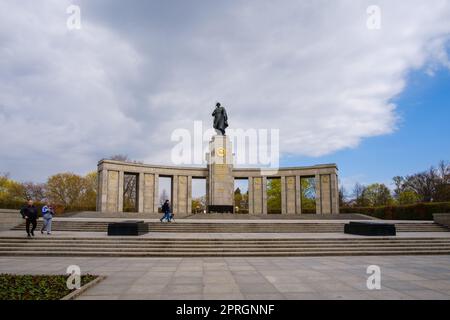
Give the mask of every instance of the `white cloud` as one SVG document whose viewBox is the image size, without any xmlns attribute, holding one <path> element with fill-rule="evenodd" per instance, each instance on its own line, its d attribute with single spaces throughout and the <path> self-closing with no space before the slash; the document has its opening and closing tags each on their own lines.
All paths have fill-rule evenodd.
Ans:
<svg viewBox="0 0 450 320">
<path fill-rule="evenodd" d="M 0 3 L 0 151 L 0 169 L 22 179 L 43 179 L 51 173 L 66 170 L 81 172 L 94 169 L 98 159 L 117 153 L 126 153 L 131 157 L 154 163 L 168 162 L 173 144 L 170 140 L 172 130 L 179 127 L 191 128 L 194 120 L 211 121 L 210 113 L 216 100 L 222 101 L 228 110 L 231 128 L 280 128 L 281 152 L 288 154 L 318 156 L 358 145 L 363 138 L 391 133 L 396 127 L 397 117 L 391 99 L 403 91 L 409 70 L 425 67 L 431 72 L 441 65 L 449 66 L 445 48 L 450 32 L 450 1 L 378 1 L 382 15 L 381 31 L 371 31 L 366 28 L 366 8 L 372 2 L 338 1 L 283 1 L 282 5 L 272 1 L 229 1 L 216 8 L 194 1 L 187 7 L 173 5 L 166 9 L 161 1 L 160 11 L 150 10 L 141 2 L 101 2 L 81 1 L 83 28 L 79 31 L 67 31 L 65 10 L 70 1 L 9 1 Z"/>
</svg>

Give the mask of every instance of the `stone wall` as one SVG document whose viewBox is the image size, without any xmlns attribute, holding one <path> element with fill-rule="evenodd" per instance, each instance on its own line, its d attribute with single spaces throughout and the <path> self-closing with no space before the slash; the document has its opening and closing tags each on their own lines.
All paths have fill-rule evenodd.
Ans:
<svg viewBox="0 0 450 320">
<path fill-rule="evenodd" d="M 438 214 L 433 214 L 433 218 L 435 222 L 441 225 L 443 225 L 449 228 L 450 228 L 450 213 L 436 213 Z"/>
</svg>

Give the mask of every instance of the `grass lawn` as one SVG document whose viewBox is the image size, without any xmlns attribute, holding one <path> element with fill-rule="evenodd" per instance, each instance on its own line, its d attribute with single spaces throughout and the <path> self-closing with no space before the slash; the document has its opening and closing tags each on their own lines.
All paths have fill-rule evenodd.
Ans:
<svg viewBox="0 0 450 320">
<path fill-rule="evenodd" d="M 0 300 L 58 300 L 62 298 L 73 291 L 68 289 L 66 283 L 69 275 L 22 275 L 0 274 Z M 89 275 L 81 275 L 81 287 L 98 277 L 97 276 Z"/>
</svg>

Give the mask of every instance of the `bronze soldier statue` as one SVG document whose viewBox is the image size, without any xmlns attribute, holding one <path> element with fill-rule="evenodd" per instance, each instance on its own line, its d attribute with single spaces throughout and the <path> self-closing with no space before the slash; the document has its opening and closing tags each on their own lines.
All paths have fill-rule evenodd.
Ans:
<svg viewBox="0 0 450 320">
<path fill-rule="evenodd" d="M 228 126 L 228 124 L 227 119 L 228 121 L 227 114 L 225 108 L 221 106 L 222 105 L 218 102 L 217 101 L 216 107 L 212 114 L 214 118 L 213 127 L 219 135 L 225 135 L 225 130 Z"/>
</svg>

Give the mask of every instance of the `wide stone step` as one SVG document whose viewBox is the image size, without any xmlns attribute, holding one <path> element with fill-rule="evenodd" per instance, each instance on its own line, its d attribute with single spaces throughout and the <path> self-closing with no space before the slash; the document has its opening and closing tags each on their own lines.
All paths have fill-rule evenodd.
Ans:
<svg viewBox="0 0 450 320">
<path fill-rule="evenodd" d="M 0 237 L 0 242 L 35 243 L 54 243 L 63 242 L 84 243 L 128 243 L 132 244 L 147 243 L 237 243 L 251 243 L 255 242 L 276 243 L 283 243 L 287 242 L 300 243 L 370 243 L 374 242 L 381 243 L 390 243 L 407 242 L 411 243 L 418 242 L 420 243 L 425 242 L 450 242 L 450 238 L 446 237 L 423 237 L 419 238 L 413 237 L 403 237 L 399 238 L 393 237 L 370 237 L 366 238 L 362 237 L 342 238 L 157 238 L 134 236 L 94 237 L 86 237 L 48 236 L 44 235 L 30 239 L 23 236 Z"/>
<path fill-rule="evenodd" d="M 396 247 L 382 248 L 374 246 L 375 247 L 361 248 L 357 248 L 349 247 L 344 249 L 342 248 L 329 247 L 319 248 L 318 247 L 312 248 L 262 248 L 258 247 L 250 248 L 224 248 L 220 247 L 208 248 L 180 248 L 176 247 L 144 249 L 134 248 L 103 248 L 99 247 L 93 248 L 73 248 L 69 250 L 66 248 L 53 248 L 49 250 L 46 248 L 33 248 L 33 251 L 38 252 L 45 252 L 49 251 L 54 252 L 65 252 L 69 251 L 78 252 L 93 252 L 116 253 L 140 253 L 144 254 L 149 253 L 163 253 L 170 252 L 187 253 L 185 252 L 202 253 L 231 252 L 241 253 L 248 252 L 284 252 L 288 254 L 292 253 L 311 252 L 336 252 L 347 251 L 345 252 L 359 251 L 363 250 L 367 252 L 374 251 L 382 252 L 386 251 L 393 252 L 407 252 L 425 250 L 430 252 L 446 250 L 450 252 L 450 246 L 445 246 L 434 248 L 410 247 Z M 25 252 L 30 250 L 30 248 L 0 248 L 0 253 L 17 252 Z"/>
<path fill-rule="evenodd" d="M 148 224 L 150 232 L 168 232 L 191 233 L 287 233 L 324 233 L 343 232 L 344 228 L 344 223 L 191 223 L 187 222 L 165 223 L 158 223 L 152 222 Z M 91 232 L 107 232 L 108 222 L 90 221 L 54 221 L 52 229 L 56 231 Z M 450 230 L 447 228 L 433 223 L 396 223 L 397 232 L 446 232 Z M 15 230 L 23 230 L 25 226 L 22 222 L 21 224 L 13 228 Z M 38 228 L 42 227 L 42 221 L 38 221 Z"/>
<path fill-rule="evenodd" d="M 94 257 L 263 257 L 316 256 L 364 256 L 403 255 L 445 255 L 450 254 L 450 250 L 442 249 L 444 250 L 419 250 L 403 251 L 381 251 L 377 250 L 371 251 L 367 250 L 355 251 L 315 251 L 283 252 L 277 251 L 269 252 L 265 250 L 249 252 L 250 251 L 240 252 L 235 251 L 233 252 L 162 252 L 106 252 L 102 251 L 94 252 L 70 251 L 63 251 L 59 252 L 53 251 L 20 251 L 0 252 L 0 256 L 41 256 Z"/>
<path fill-rule="evenodd" d="M 223 256 L 319 256 L 366 255 L 395 255 L 450 254 L 450 238 L 434 238 L 430 237 L 422 238 L 394 238 L 390 237 L 368 238 L 355 238 L 299 239 L 293 238 L 263 239 L 211 239 L 207 238 L 179 239 L 159 239 L 140 237 L 87 238 L 67 237 L 40 237 L 32 239 L 17 237 L 0 237 L 0 256 L 52 256 L 111 257 L 200 257 Z"/>
<path fill-rule="evenodd" d="M 60 251 L 65 251 L 70 250 L 88 252 L 93 251 L 116 252 L 150 252 L 193 251 L 198 252 L 221 251 L 229 251 L 234 252 L 262 250 L 271 251 L 283 251 L 287 252 L 302 251 L 346 251 L 363 250 L 395 251 L 393 250 L 401 251 L 422 250 L 427 249 L 431 251 L 436 250 L 450 250 L 450 244 L 446 245 L 424 246 L 393 245 L 381 247 L 375 244 L 364 246 L 331 246 L 327 245 L 321 246 L 261 246 L 257 245 L 251 246 L 170 246 L 159 247 L 157 246 L 149 247 L 136 247 L 118 246 L 114 247 L 102 246 L 94 246 L 88 247 L 74 246 L 70 247 L 66 246 L 55 246 L 51 248 L 51 252 Z M 15 251 L 27 251 L 31 249 L 35 251 L 49 251 L 49 248 L 28 246 L 0 246 L 0 252 Z"/>
</svg>

